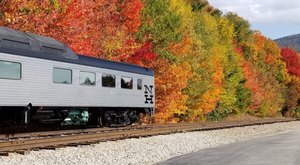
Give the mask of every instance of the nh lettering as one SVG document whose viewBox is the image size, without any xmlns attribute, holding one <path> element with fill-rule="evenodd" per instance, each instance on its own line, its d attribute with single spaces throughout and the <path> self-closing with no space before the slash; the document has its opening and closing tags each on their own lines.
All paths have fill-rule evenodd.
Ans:
<svg viewBox="0 0 300 165">
<path fill-rule="evenodd" d="M 145 95 L 145 104 L 153 104 L 154 103 L 153 100 L 154 95 L 153 94 L 153 87 L 151 84 L 150 86 L 144 85 L 145 89 L 144 93 Z"/>
</svg>

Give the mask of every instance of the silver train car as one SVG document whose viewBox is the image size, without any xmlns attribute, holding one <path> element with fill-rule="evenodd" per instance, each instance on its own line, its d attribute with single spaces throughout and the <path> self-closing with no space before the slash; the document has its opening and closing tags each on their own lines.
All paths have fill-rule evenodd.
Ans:
<svg viewBox="0 0 300 165">
<path fill-rule="evenodd" d="M 0 26 L 0 126 L 15 124 L 29 124 L 36 123 L 70 125 L 84 125 L 91 124 L 113 126 L 124 126 L 136 122 L 141 114 L 154 114 L 154 109 L 155 92 L 154 83 L 154 71 L 150 69 L 134 65 L 116 62 L 79 55 L 75 53 L 65 45 L 51 38 L 17 31 Z"/>
</svg>

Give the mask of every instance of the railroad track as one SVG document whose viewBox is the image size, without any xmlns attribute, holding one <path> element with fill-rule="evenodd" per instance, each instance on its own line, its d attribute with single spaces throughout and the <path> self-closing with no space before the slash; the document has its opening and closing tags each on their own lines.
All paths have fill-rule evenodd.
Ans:
<svg viewBox="0 0 300 165">
<path fill-rule="evenodd" d="M 279 119 L 263 119 L 252 121 L 236 121 L 218 122 L 198 123 L 176 124 L 152 125 L 140 126 L 142 125 L 119 128 L 97 128 L 89 129 L 67 130 L 60 131 L 40 132 L 17 134 L 12 134 L 0 135 L 0 155 L 6 156 L 11 152 L 17 152 L 15 153 L 25 154 L 31 150 L 48 149 L 52 149 L 70 146 L 87 145 L 96 143 L 104 141 L 108 141 L 124 139 L 129 138 L 136 138 L 159 135 L 163 135 L 167 134 L 176 133 L 196 131 L 201 131 L 221 129 L 250 126 L 256 125 L 271 124 L 275 123 L 296 121 L 298 119 L 288 119 L 283 118 Z"/>
</svg>

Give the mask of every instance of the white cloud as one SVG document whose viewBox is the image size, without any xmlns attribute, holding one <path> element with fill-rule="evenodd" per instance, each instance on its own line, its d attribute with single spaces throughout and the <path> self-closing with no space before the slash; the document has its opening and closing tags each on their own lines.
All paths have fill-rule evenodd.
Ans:
<svg viewBox="0 0 300 165">
<path fill-rule="evenodd" d="M 281 23 L 296 24 L 300 24 L 300 1 L 296 0 L 208 0 L 211 5 L 225 12 L 235 12 L 246 19 L 251 23 Z"/>
</svg>

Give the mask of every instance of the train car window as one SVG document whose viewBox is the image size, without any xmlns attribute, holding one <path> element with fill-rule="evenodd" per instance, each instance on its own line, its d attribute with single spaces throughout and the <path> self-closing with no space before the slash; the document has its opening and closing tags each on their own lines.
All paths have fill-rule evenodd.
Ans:
<svg viewBox="0 0 300 165">
<path fill-rule="evenodd" d="M 21 63 L 5 61 L 0 60 L 0 77 L 1 79 L 5 79 L 20 80 L 21 78 Z"/>
<path fill-rule="evenodd" d="M 116 85 L 116 77 L 114 75 L 104 74 L 102 76 L 102 86 L 105 87 L 115 87 Z"/>
<path fill-rule="evenodd" d="M 68 69 L 58 68 L 53 68 L 53 82 L 55 83 L 68 84 L 72 84 L 72 70 Z"/>
<path fill-rule="evenodd" d="M 132 83 L 133 85 L 133 78 L 123 77 L 121 79 L 121 88 L 128 89 L 132 89 L 133 87 Z"/>
<path fill-rule="evenodd" d="M 81 85 L 85 85 L 94 86 L 96 81 L 96 74 L 91 72 L 82 72 L 81 70 L 79 78 L 80 84 Z"/>
<path fill-rule="evenodd" d="M 137 88 L 138 90 L 142 90 L 142 79 L 137 79 Z"/>
</svg>

